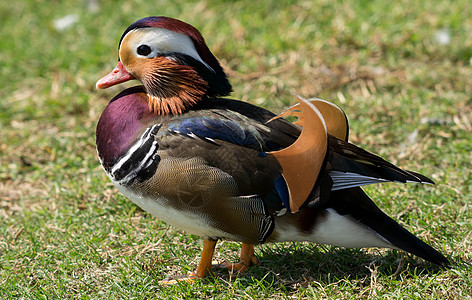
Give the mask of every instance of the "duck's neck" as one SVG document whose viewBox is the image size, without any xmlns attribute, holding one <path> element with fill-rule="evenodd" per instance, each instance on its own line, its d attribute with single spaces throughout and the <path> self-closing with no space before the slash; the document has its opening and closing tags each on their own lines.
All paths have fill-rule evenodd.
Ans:
<svg viewBox="0 0 472 300">
<path fill-rule="evenodd" d="M 179 64 L 174 61 L 160 59 L 156 59 L 152 62 L 154 65 L 150 71 L 145 73 L 141 80 L 148 95 L 148 105 L 150 110 L 158 115 L 178 115 L 183 113 L 193 106 L 207 97 L 208 87 L 208 83 L 199 74 L 195 69 L 189 66 Z"/>
<path fill-rule="evenodd" d="M 147 95 L 148 110 L 153 113 L 160 116 L 167 115 L 180 115 L 187 111 L 198 103 L 204 99 L 205 95 L 199 94 L 189 93 L 187 91 L 166 97 L 162 97 L 150 94 Z"/>
<path fill-rule="evenodd" d="M 191 57 L 183 55 L 173 54 L 174 60 L 161 57 L 157 57 L 149 62 L 143 75 L 139 77 L 144 86 L 149 97 L 148 101 L 150 110 L 159 115 L 178 115 L 185 112 L 192 107 L 208 98 L 230 95 L 231 90 L 231 86 L 224 71 L 218 63 L 211 69 Z"/>
</svg>

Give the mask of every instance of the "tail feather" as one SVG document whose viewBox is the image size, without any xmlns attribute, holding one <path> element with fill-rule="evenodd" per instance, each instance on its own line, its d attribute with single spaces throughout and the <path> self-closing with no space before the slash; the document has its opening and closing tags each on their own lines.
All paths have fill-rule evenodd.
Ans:
<svg viewBox="0 0 472 300">
<path fill-rule="evenodd" d="M 411 182 L 434 184 L 432 180 L 420 174 L 410 171 L 403 170 L 378 156 L 349 143 L 329 135 L 329 143 L 328 166 L 327 170 L 333 181 L 333 190 L 342 189 L 369 184 L 385 182 L 389 181 L 402 183 Z"/>
<path fill-rule="evenodd" d="M 361 223 L 367 226 L 376 232 L 396 247 L 429 261 L 439 265 L 447 266 L 449 263 L 448 259 L 439 252 L 424 242 L 408 231 L 380 210 L 362 190 L 362 188 L 355 188 L 333 191 L 330 198 L 329 206 L 333 208 L 339 213 L 343 215 L 350 215 Z"/>
</svg>

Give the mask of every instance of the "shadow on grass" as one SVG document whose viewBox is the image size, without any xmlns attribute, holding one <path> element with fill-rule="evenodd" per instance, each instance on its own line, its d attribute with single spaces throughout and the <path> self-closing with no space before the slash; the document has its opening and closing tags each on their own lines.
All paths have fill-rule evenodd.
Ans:
<svg viewBox="0 0 472 300">
<path fill-rule="evenodd" d="M 323 286 L 345 280 L 360 282 L 368 285 L 373 276 L 378 276 L 396 278 L 401 274 L 402 280 L 411 277 L 435 275 L 443 271 L 443 268 L 410 255 L 406 255 L 399 251 L 389 251 L 383 255 L 374 251 L 367 252 L 359 249 L 350 249 L 327 246 L 300 246 L 296 243 L 291 244 L 271 246 L 271 248 L 263 247 L 258 251 L 259 264 L 251 268 L 248 273 L 238 276 L 239 284 L 246 285 L 253 285 L 255 281 L 273 285 L 281 285 L 287 288 L 305 286 L 314 281 Z M 216 270 L 215 275 L 222 277 L 228 276 L 225 270 Z"/>
</svg>

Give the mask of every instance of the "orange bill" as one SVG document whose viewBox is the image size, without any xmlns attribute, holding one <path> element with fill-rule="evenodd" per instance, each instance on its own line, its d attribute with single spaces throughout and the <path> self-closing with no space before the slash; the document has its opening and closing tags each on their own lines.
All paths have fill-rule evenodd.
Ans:
<svg viewBox="0 0 472 300">
<path fill-rule="evenodd" d="M 300 116 L 303 123 L 303 128 L 301 134 L 293 144 L 286 148 L 278 151 L 270 152 L 278 161 L 282 167 L 282 174 L 287 185 L 289 196 L 290 209 L 292 213 L 297 212 L 301 206 L 305 203 L 315 184 L 324 162 L 328 144 L 327 137 L 327 128 L 321 112 L 318 109 L 313 103 L 298 96 L 299 102 Z"/>
<path fill-rule="evenodd" d="M 131 80 L 135 79 L 135 77 L 128 72 L 121 62 L 122 61 L 118 61 L 117 66 L 108 74 L 103 77 L 99 80 L 97 81 L 96 86 L 97 89 L 105 89 L 112 86 Z"/>
</svg>

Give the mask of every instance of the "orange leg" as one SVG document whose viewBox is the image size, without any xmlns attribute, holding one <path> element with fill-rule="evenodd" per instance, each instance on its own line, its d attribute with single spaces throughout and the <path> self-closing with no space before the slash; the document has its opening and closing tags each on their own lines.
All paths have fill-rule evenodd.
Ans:
<svg viewBox="0 0 472 300">
<path fill-rule="evenodd" d="M 195 273 L 198 278 L 203 278 L 207 276 L 211 271 L 212 265 L 212 259 L 213 257 L 216 244 L 217 240 L 211 241 L 213 240 L 204 239 L 203 242 L 203 248 L 200 263 Z"/>
<path fill-rule="evenodd" d="M 179 276 L 173 279 L 159 281 L 160 284 L 175 284 L 181 281 L 187 282 L 191 282 L 198 278 L 203 278 L 207 276 L 211 272 L 212 264 L 212 260 L 215 248 L 217 241 L 213 240 L 203 239 L 203 247 L 201 259 L 198 267 L 196 271 L 184 276 Z"/>
<path fill-rule="evenodd" d="M 254 265 L 258 263 L 258 262 L 254 254 L 254 246 L 246 243 L 242 243 L 242 245 L 240 257 L 240 262 L 236 263 L 222 263 L 218 266 L 223 267 L 229 269 L 236 273 L 240 273 L 245 272 L 248 270 L 251 265 Z"/>
</svg>

